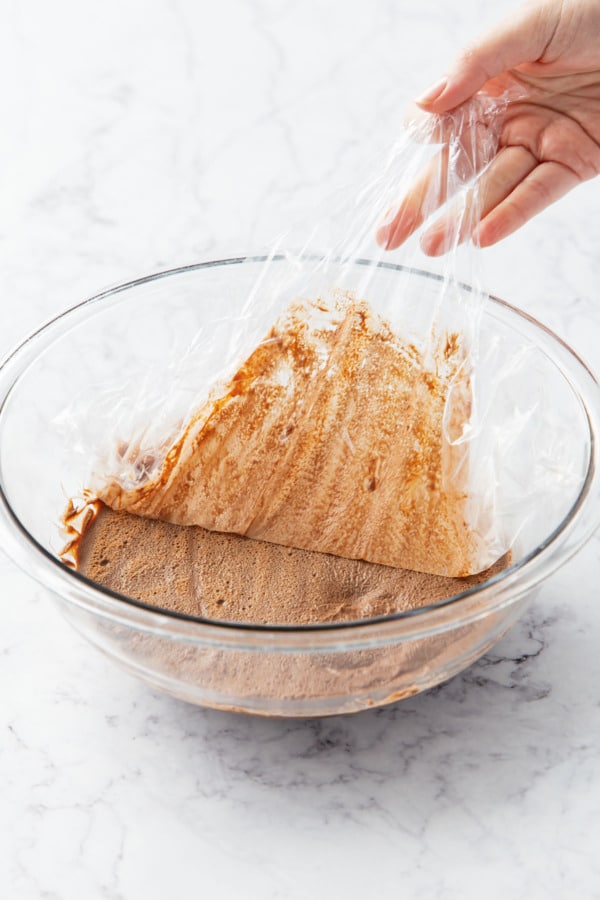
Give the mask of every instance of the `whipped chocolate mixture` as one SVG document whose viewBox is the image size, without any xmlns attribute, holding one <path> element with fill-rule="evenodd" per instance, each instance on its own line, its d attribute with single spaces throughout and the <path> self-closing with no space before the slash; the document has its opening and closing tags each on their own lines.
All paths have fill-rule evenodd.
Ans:
<svg viewBox="0 0 600 900">
<path fill-rule="evenodd" d="M 212 619 L 265 624 L 306 624 L 357 620 L 416 609 L 452 596 L 488 579 L 509 564 L 509 554 L 485 571 L 475 575 L 476 543 L 466 516 L 468 467 L 463 446 L 446 441 L 442 425 L 458 436 L 469 417 L 470 390 L 468 380 L 460 388 L 454 378 L 452 409 L 446 409 L 449 387 L 464 357 L 456 335 L 449 337 L 437 360 L 426 365 L 415 348 L 402 342 L 366 304 L 345 296 L 333 306 L 301 300 L 292 304 L 224 389 L 213 393 L 160 463 L 131 445 L 122 449 L 124 468 L 133 463 L 133 482 L 118 478 L 106 479 L 97 495 L 87 492 L 82 506 L 70 505 L 64 520 L 70 539 L 62 558 L 91 579 L 115 591 L 161 608 Z"/>
<path fill-rule="evenodd" d="M 469 524 L 465 444 L 446 442 L 443 424 L 458 436 L 470 413 L 469 383 L 454 383 L 451 415 L 445 407 L 450 384 L 464 359 L 457 335 L 450 335 L 435 360 L 426 364 L 417 349 L 398 338 L 368 304 L 345 296 L 332 305 L 304 300 L 293 302 L 226 387 L 216 391 L 197 412 L 180 438 L 172 444 L 160 466 L 133 444 L 122 451 L 124 467 L 133 462 L 134 484 L 118 477 L 104 481 L 97 494 L 109 507 L 176 524 L 238 534 L 280 545 L 445 576 L 469 576 L 490 562 L 481 556 Z M 286 551 L 272 550 L 275 559 Z"/>
<path fill-rule="evenodd" d="M 308 624 L 360 619 L 414 609 L 449 597 L 485 580 L 509 564 L 506 556 L 488 571 L 468 578 L 446 578 L 262 542 L 231 534 L 212 532 L 198 526 L 178 526 L 97 505 L 85 524 L 83 536 L 71 548 L 79 570 L 89 578 L 115 591 L 156 606 L 182 613 L 215 619 L 265 624 Z"/>
</svg>

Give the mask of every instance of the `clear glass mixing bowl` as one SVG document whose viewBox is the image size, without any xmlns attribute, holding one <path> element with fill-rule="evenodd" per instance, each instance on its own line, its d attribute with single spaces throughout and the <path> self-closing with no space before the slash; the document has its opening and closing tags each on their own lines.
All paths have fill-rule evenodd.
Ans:
<svg viewBox="0 0 600 900">
<path fill-rule="evenodd" d="M 543 385 L 556 417 L 568 425 L 555 461 L 557 482 L 562 486 L 552 500 L 528 501 L 535 514 L 519 529 L 512 566 L 485 583 L 442 602 L 412 612 L 356 622 L 298 627 L 248 625 L 204 620 L 161 610 L 113 593 L 65 567 L 58 559 L 58 520 L 69 497 L 81 488 L 86 456 L 67 420 L 80 417 L 89 440 L 102 442 L 108 404 L 129 385 L 161 386 L 177 380 L 176 356 L 191 336 L 228 328 L 265 267 L 274 269 L 286 262 L 281 258 L 248 257 L 207 263 L 153 275 L 107 291 L 75 307 L 41 328 L 10 355 L 0 369 L 0 547 L 53 596 L 63 614 L 90 642 L 143 681 L 192 703 L 262 715 L 309 716 L 349 713 L 410 696 L 453 676 L 487 651 L 515 622 L 539 585 L 580 548 L 592 534 L 600 518 L 598 464 L 600 391 L 594 376 L 563 342 L 539 323 L 503 301 L 490 296 L 483 307 L 481 337 L 484 348 L 500 341 L 521 361 L 513 389 L 526 396 Z M 439 290 L 439 277 L 390 264 L 355 261 L 351 268 L 360 275 L 361 267 L 370 266 L 370 290 L 384 293 L 408 287 L 418 291 L 420 305 L 433 300 Z M 532 395 L 525 437 L 542 427 L 544 410 Z M 180 399 L 189 404 L 189 387 L 182 386 Z M 96 422 L 94 410 L 104 409 Z"/>
</svg>

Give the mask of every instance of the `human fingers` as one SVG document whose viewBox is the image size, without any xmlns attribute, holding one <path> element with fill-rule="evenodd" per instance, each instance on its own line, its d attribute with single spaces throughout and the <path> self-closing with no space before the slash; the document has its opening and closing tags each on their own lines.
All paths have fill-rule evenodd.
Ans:
<svg viewBox="0 0 600 900">
<path fill-rule="evenodd" d="M 562 4 L 559 0 L 540 0 L 515 12 L 465 49 L 447 74 L 423 93 L 416 101 L 424 110 L 439 114 L 455 108 L 471 97 L 492 79 L 521 64 L 535 62 L 542 57 L 559 24 Z"/>
<path fill-rule="evenodd" d="M 511 234 L 548 206 L 559 199 L 582 181 L 572 170 L 558 162 L 548 161 L 540 164 L 500 203 L 481 221 L 479 228 L 479 244 L 483 247 L 491 246 Z"/>
<path fill-rule="evenodd" d="M 389 250 L 397 248 L 435 212 L 481 172 L 485 168 L 496 148 L 496 138 L 491 139 L 487 124 L 483 122 L 469 125 L 464 132 L 451 135 L 451 140 L 427 164 L 406 192 L 398 206 L 388 214 L 388 220 L 382 223 L 376 233 L 376 239 L 379 245 Z"/>
<path fill-rule="evenodd" d="M 432 256 L 439 256 L 456 246 L 470 235 L 477 239 L 478 244 L 482 247 L 490 246 L 511 234 L 549 205 L 557 200 L 579 183 L 580 179 L 569 168 L 555 162 L 538 163 L 522 178 L 517 181 L 517 169 L 511 178 L 499 177 L 489 191 L 488 200 L 479 216 L 474 214 L 473 208 L 467 205 L 446 214 L 439 220 L 422 236 L 421 245 L 425 253 Z M 524 156 L 522 163 L 525 168 L 528 162 Z M 515 181 L 514 187 L 510 190 L 511 181 Z"/>
<path fill-rule="evenodd" d="M 421 246 L 426 254 L 433 256 L 441 255 L 473 235 L 478 238 L 478 234 L 473 234 L 477 229 L 478 223 L 494 210 L 538 165 L 535 156 L 523 146 L 503 147 L 490 165 L 481 176 L 476 186 L 458 203 L 450 207 L 421 237 Z"/>
<path fill-rule="evenodd" d="M 386 250 L 394 249 L 401 245 L 433 212 L 445 203 L 448 197 L 448 163 L 449 151 L 447 145 L 429 161 L 405 194 L 398 207 L 390 211 L 391 221 L 384 223 L 377 229 L 375 237 L 378 244 Z"/>
</svg>

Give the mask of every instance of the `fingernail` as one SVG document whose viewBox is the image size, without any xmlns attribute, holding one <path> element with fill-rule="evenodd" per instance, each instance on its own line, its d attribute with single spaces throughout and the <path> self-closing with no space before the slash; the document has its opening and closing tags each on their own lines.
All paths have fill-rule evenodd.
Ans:
<svg viewBox="0 0 600 900">
<path fill-rule="evenodd" d="M 378 227 L 380 230 L 386 227 L 390 227 L 393 223 L 397 213 L 398 209 L 397 204 L 396 205 L 388 207 L 384 215 L 380 219 Z"/>
<path fill-rule="evenodd" d="M 390 240 L 391 232 L 391 225 L 384 225 L 379 227 L 376 233 L 375 238 L 378 245 L 384 249 L 388 249 L 388 245 Z"/>
<path fill-rule="evenodd" d="M 415 99 L 415 102 L 420 105 L 428 105 L 430 104 L 439 98 L 447 86 L 448 80 L 447 76 L 445 76 L 431 86 L 421 95 Z"/>
<path fill-rule="evenodd" d="M 434 228 L 426 232 L 421 236 L 420 243 L 421 248 L 424 253 L 429 256 L 439 256 L 446 252 L 449 248 L 447 238 L 443 230 L 441 231 Z"/>
</svg>

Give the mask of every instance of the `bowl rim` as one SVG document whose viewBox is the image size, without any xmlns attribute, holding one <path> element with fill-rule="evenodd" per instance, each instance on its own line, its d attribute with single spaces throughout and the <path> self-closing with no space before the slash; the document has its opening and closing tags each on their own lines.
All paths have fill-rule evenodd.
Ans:
<svg viewBox="0 0 600 900">
<path fill-rule="evenodd" d="M 542 348 L 578 396 L 586 416 L 590 439 L 586 473 L 576 498 L 560 523 L 540 544 L 516 562 L 487 580 L 442 600 L 411 610 L 364 619 L 299 625 L 289 624 L 263 624 L 211 619 L 187 614 L 152 605 L 112 590 L 69 568 L 33 537 L 12 508 L 4 488 L 0 463 L 0 523 L 9 539 L 14 538 L 7 523 L 12 523 L 21 539 L 22 549 L 32 551 L 54 583 L 77 584 L 98 609 L 97 600 L 111 619 L 130 622 L 130 617 L 122 614 L 128 609 L 151 615 L 147 625 L 173 623 L 185 624 L 221 633 L 292 634 L 354 632 L 405 622 L 426 624 L 427 619 L 468 600 L 484 600 L 500 590 L 497 602 L 452 621 L 453 628 L 514 602 L 567 561 L 591 536 L 600 522 L 589 523 L 577 540 L 570 540 L 579 512 L 593 494 L 593 484 L 600 499 L 598 480 L 598 443 L 589 408 L 564 371 L 568 362 L 582 378 L 587 378 L 598 396 L 594 418 L 600 431 L 600 390 L 597 378 L 589 367 L 565 341 L 532 316 L 493 294 L 482 292 L 483 296 L 503 311 L 523 322 L 536 333 L 542 333 L 566 359 L 563 367 Z M 110 287 L 72 306 L 46 321 L 9 352 L 0 363 L 0 422 L 8 396 L 28 366 L 22 366 L 11 381 L 5 375 L 28 350 L 33 359 L 36 341 L 41 341 L 67 321 L 101 301 L 155 281 L 212 268 L 251 263 L 269 263 L 289 260 L 288 254 L 278 253 L 231 257 L 194 263 L 149 274 Z M 439 282 L 445 281 L 443 275 L 398 263 L 360 258 L 353 258 L 342 262 L 413 274 Z M 564 552 L 541 572 L 540 562 L 546 561 L 550 550 L 562 541 Z M 303 260 L 339 262 L 340 260 L 318 254 L 297 254 Z M 457 279 L 454 284 L 471 294 L 476 288 Z M 524 573 L 530 577 L 521 580 L 516 591 L 507 596 L 507 592 Z M 89 608 L 89 604 L 74 596 L 68 597 L 78 605 Z M 48 583 L 26 569 L 28 573 L 46 587 Z M 3 379 L 10 382 L 4 390 Z M 50 346 L 53 340 L 47 340 L 45 346 Z"/>
</svg>

